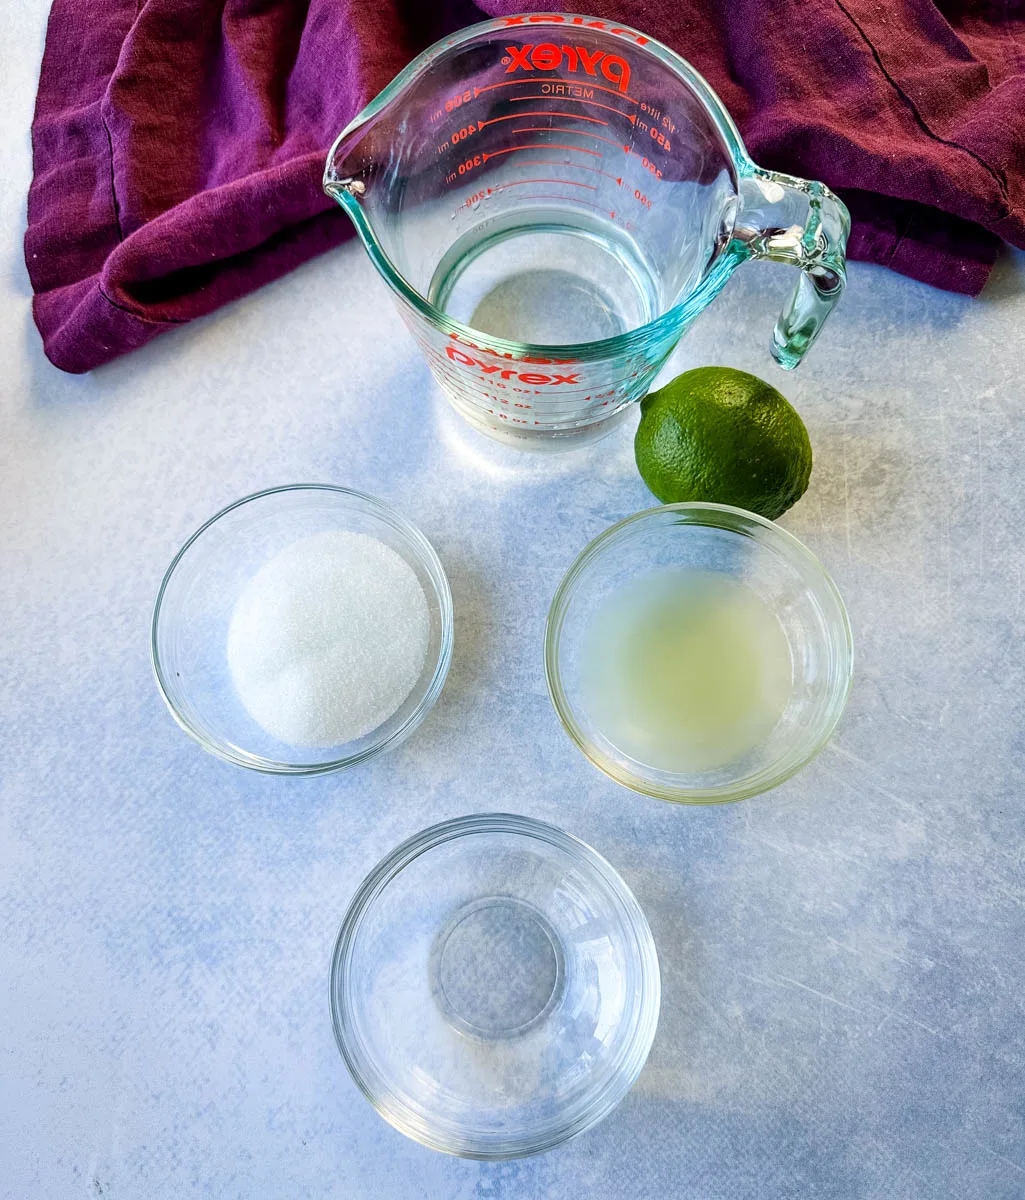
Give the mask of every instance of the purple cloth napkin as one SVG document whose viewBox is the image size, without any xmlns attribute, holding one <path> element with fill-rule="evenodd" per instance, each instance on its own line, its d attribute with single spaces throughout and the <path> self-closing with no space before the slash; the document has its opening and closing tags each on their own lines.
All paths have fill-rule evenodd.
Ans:
<svg viewBox="0 0 1025 1200">
<path fill-rule="evenodd" d="M 429 5 L 405 0 L 53 0 L 33 126 L 34 167 L 24 248 L 46 355 L 64 371 L 85 372 L 279 276 L 348 236 L 350 223 L 319 188 L 324 156 L 335 135 L 413 56 L 444 32 L 480 19 L 523 11 L 517 0 L 450 0 Z M 958 0 L 592 0 L 590 13 L 634 26 L 669 44 L 701 70 L 729 108 L 758 164 L 827 182 L 847 201 L 854 219 L 849 257 L 880 263 L 936 286 L 974 295 L 983 287 L 1001 239 L 1025 247 L 1025 8 L 1016 0 L 990 4 Z M 574 11 L 572 5 L 539 1 L 534 11 Z"/>
</svg>

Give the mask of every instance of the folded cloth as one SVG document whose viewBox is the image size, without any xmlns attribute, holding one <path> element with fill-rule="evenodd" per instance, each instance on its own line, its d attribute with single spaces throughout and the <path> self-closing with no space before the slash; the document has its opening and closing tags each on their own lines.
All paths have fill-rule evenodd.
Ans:
<svg viewBox="0 0 1025 1200">
<path fill-rule="evenodd" d="M 33 125 L 34 176 L 29 195 L 25 255 L 35 295 L 33 309 L 48 358 L 64 371 L 85 372 L 273 279 L 347 237 L 350 223 L 319 187 L 324 157 L 336 134 L 415 54 L 443 33 L 474 21 L 523 11 L 513 0 L 150 0 L 53 0 Z M 590 0 L 590 14 L 634 26 L 672 46 L 702 71 L 734 116 L 757 163 L 823 181 L 843 195 L 854 216 L 849 256 L 882 264 L 939 287 L 974 295 L 983 287 L 1001 239 L 1025 247 L 1025 5 L 1016 0 L 623 0 Z M 535 11 L 574 10 L 571 3 L 535 0 Z"/>
</svg>

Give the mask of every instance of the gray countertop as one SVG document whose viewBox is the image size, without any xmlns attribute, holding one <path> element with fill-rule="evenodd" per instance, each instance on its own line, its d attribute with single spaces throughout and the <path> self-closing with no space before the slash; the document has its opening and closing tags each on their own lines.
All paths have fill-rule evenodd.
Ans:
<svg viewBox="0 0 1025 1200">
<path fill-rule="evenodd" d="M 579 549 L 610 522 L 652 503 L 632 464 L 632 423 L 595 448 L 557 457 L 527 457 L 471 434 L 445 406 L 364 253 L 352 243 L 243 301 L 87 377 L 62 376 L 41 355 L 19 248 L 30 169 L 28 127 L 47 4 L 35 1 L 4 10 L 0 284 L 0 1195 L 17 1200 L 180 1197 L 513 1198 L 1019 1198 L 1025 1196 L 1025 802 L 1022 400 L 1025 255 L 1005 255 L 981 300 L 950 296 L 873 268 L 854 266 L 848 294 L 806 365 L 789 377 L 771 364 L 766 344 L 790 274 L 769 266 L 744 268 L 681 345 L 670 370 L 716 361 L 752 370 L 782 387 L 806 419 L 817 460 L 809 493 L 781 522 L 821 556 L 847 599 L 856 640 L 856 686 L 837 735 L 812 766 L 777 791 L 735 806 L 686 809 L 628 793 L 592 769 L 562 732 L 545 692 L 541 652 L 544 613 L 557 582 Z M 503 1166 L 453 1160 L 421 1148 L 384 1124 L 350 1082 L 332 1039 L 327 970 L 338 922 L 360 878 L 396 842 L 445 816 L 508 808 L 549 821 L 589 841 L 619 869 L 648 914 L 662 963 L 663 1013 L 649 1062 L 631 1095 L 604 1124 L 548 1155 Z M 196 526 L 226 502 L 268 485 L 315 479 L 379 493 L 419 524 L 442 556 L 455 596 L 455 661 L 442 699 L 408 744 L 355 772 L 306 781 L 258 777 L 207 757 L 169 718 L 150 675 L 147 622 L 168 559 Z"/>
</svg>

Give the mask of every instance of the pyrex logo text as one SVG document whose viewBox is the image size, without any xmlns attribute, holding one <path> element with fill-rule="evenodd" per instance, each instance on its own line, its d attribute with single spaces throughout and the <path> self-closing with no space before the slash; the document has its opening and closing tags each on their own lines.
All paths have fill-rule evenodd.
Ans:
<svg viewBox="0 0 1025 1200">
<path fill-rule="evenodd" d="M 618 26 L 602 20 L 593 19 L 583 16 L 571 16 L 554 14 L 534 14 L 499 18 L 503 27 L 548 24 L 564 24 L 602 31 L 618 37 L 631 40 L 639 46 L 647 45 L 649 39 L 635 30 L 626 27 Z"/>
<path fill-rule="evenodd" d="M 505 47 L 508 56 L 506 74 L 518 71 L 553 71 L 564 64 L 568 71 L 575 72 L 581 67 L 587 75 L 596 76 L 599 65 L 603 76 L 623 93 L 628 90 L 630 78 L 630 66 L 622 57 L 598 50 L 589 51 L 583 47 L 566 45 L 558 46 L 553 43 L 542 43 L 537 45 L 525 44 L 521 46 L 510 45 Z"/>
<path fill-rule="evenodd" d="M 446 345 L 445 352 L 450 360 L 466 366 L 476 367 L 485 375 L 494 375 L 503 380 L 517 379 L 522 383 L 533 386 L 549 384 L 578 384 L 580 380 L 578 373 L 560 374 L 549 374 L 537 372 L 521 372 L 514 368 L 505 367 L 497 363 L 489 363 L 474 357 L 452 345 Z"/>
</svg>

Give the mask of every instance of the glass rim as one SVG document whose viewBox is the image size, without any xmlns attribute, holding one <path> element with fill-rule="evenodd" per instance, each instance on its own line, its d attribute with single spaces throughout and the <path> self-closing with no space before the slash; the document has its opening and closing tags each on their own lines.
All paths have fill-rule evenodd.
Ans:
<svg viewBox="0 0 1025 1200">
<path fill-rule="evenodd" d="M 440 332 L 518 359 L 572 355 L 586 361 L 616 357 L 647 347 L 651 342 L 677 333 L 718 295 L 736 268 L 749 257 L 749 252 L 732 238 L 714 258 L 695 287 L 662 314 L 636 328 L 601 340 L 576 343 L 533 343 L 492 336 L 449 316 L 412 286 L 387 255 L 357 199 L 343 189 L 340 195 L 329 188 L 335 155 L 345 141 L 369 123 L 418 78 L 426 74 L 437 59 L 474 38 L 510 28 L 504 16 L 471 25 L 433 43 L 412 61 L 339 132 L 328 153 L 321 186 L 346 211 L 376 268 L 395 293 Z M 617 37 L 604 25 L 645 40 L 634 48 L 655 58 L 672 71 L 699 101 L 724 142 L 737 183 L 762 172 L 749 155 L 733 119 L 709 83 L 687 60 L 652 36 L 623 23 L 578 14 L 524 13 L 526 20 L 538 26 L 567 24 L 556 17 L 601 24 L 600 34 Z"/>
<path fill-rule="evenodd" d="M 419 528 L 389 504 L 375 496 L 351 488 L 325 483 L 294 483 L 266 488 L 237 499 L 212 515 L 182 544 L 164 573 L 153 608 L 150 627 L 150 653 L 152 670 L 163 700 L 179 727 L 209 753 L 222 760 L 263 774 L 303 776 L 321 775 L 355 766 L 395 746 L 411 734 L 437 700 L 445 683 L 452 656 L 454 616 L 451 589 L 443 566 L 434 548 Z M 165 675 L 158 642 L 158 637 L 166 592 L 175 573 L 189 551 L 211 527 L 232 512 L 248 504 L 276 495 L 303 491 L 332 493 L 348 498 L 401 533 L 415 551 L 414 558 L 424 569 L 430 581 L 440 609 L 441 637 L 436 664 L 424 695 L 402 723 L 384 737 L 373 741 L 354 754 L 299 762 L 286 762 L 255 754 L 229 742 L 212 738 L 188 719 L 173 698 L 174 691 Z"/>
<path fill-rule="evenodd" d="M 651 507 L 623 518 L 593 538 L 575 558 L 557 588 L 547 614 L 544 638 L 545 676 L 551 702 L 565 731 L 585 757 L 608 777 L 631 790 L 666 801 L 695 805 L 727 803 L 750 798 L 784 783 L 811 762 L 830 739 L 845 710 L 853 679 L 853 636 L 846 606 L 835 582 L 815 554 L 794 535 L 763 516 L 735 506 L 708 502 L 683 502 Z M 685 524 L 717 528 L 772 545 L 786 558 L 809 567 L 836 607 L 847 662 L 842 685 L 831 698 L 829 717 L 814 739 L 796 755 L 783 755 L 758 771 L 735 782 L 711 787 L 685 787 L 655 780 L 625 768 L 602 751 L 582 729 L 563 686 L 559 655 L 562 631 L 571 594 L 584 569 L 601 557 L 622 535 L 639 524 L 673 513 L 696 518 Z"/>
<path fill-rule="evenodd" d="M 508 812 L 489 812 L 451 818 L 421 830 L 395 847 L 368 872 L 350 901 L 335 939 L 330 976 L 330 1010 L 336 1043 L 351 1078 L 374 1109 L 398 1131 L 429 1148 L 452 1155 L 484 1161 L 499 1161 L 542 1153 L 596 1125 L 616 1107 L 633 1086 L 647 1060 L 656 1031 L 661 1001 L 661 982 L 656 946 L 646 917 L 631 889 L 605 857 L 583 840 L 548 823 Z M 625 1043 L 602 1088 L 577 1107 L 577 1111 L 546 1129 L 517 1135 L 489 1135 L 482 1131 L 466 1132 L 454 1122 L 431 1118 L 403 1103 L 374 1065 L 352 1020 L 347 1021 L 342 999 L 348 995 L 347 977 L 353 947 L 365 916 L 390 883 L 420 856 L 450 841 L 469 836 L 508 833 L 546 843 L 567 853 L 601 880 L 624 914 L 638 950 L 639 973 L 635 1019 L 629 1040 Z"/>
</svg>

